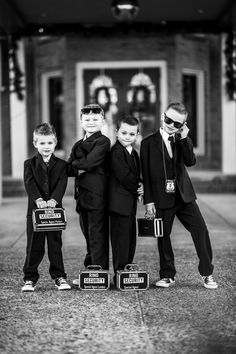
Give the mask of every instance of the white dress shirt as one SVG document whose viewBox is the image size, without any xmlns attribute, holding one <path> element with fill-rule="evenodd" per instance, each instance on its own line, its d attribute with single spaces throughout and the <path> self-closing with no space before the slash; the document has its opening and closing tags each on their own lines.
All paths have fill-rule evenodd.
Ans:
<svg viewBox="0 0 236 354">
<path fill-rule="evenodd" d="M 160 128 L 160 134 L 161 134 L 166 147 L 169 155 L 172 159 L 173 158 L 173 154 L 170 141 L 169 138 L 169 137 L 173 136 L 174 138 L 174 134 L 170 135 L 163 130 L 163 128 Z"/>
</svg>

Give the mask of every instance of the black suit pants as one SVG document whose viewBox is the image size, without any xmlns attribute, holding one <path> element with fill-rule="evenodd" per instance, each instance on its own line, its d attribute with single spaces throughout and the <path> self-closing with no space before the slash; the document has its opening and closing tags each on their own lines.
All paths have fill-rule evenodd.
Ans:
<svg viewBox="0 0 236 354">
<path fill-rule="evenodd" d="M 136 219 L 134 213 L 132 215 L 128 216 L 119 215 L 119 214 L 111 212 L 110 215 L 110 230 L 111 242 L 113 258 L 113 267 L 115 272 L 118 270 L 123 270 L 126 265 L 132 263 L 134 258 L 136 246 Z"/>
<path fill-rule="evenodd" d="M 212 255 L 212 249 L 208 230 L 202 215 L 196 202 L 186 203 L 179 201 L 174 208 L 166 209 L 157 209 L 157 217 L 161 217 L 163 219 L 164 237 L 158 239 L 158 245 L 160 260 L 160 278 L 174 278 L 176 271 L 174 261 L 174 256 L 171 243 L 170 235 L 175 215 L 176 215 L 184 227 L 190 232 L 199 260 L 198 270 L 200 274 L 205 276 L 213 274 Z"/>
<path fill-rule="evenodd" d="M 80 226 L 86 240 L 87 248 L 87 254 L 84 261 L 84 266 L 93 265 L 100 265 L 104 269 L 109 269 L 109 224 L 108 213 L 106 209 L 102 209 L 96 210 L 79 210 L 80 220 Z"/>
<path fill-rule="evenodd" d="M 32 217 L 28 215 L 27 220 L 27 240 L 26 257 L 23 269 L 24 273 L 24 281 L 29 280 L 33 281 L 35 283 L 37 282 L 39 277 L 38 268 L 44 256 L 45 252 L 45 241 L 47 238 L 48 252 L 48 256 L 50 264 L 49 270 L 52 280 L 61 277 L 66 278 L 63 261 L 62 250 L 62 244 L 61 231 L 39 232 L 33 232 Z"/>
</svg>

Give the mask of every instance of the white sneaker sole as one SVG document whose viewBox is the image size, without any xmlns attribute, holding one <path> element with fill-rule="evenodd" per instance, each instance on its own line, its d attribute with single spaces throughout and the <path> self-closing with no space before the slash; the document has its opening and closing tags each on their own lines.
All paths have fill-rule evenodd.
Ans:
<svg viewBox="0 0 236 354">
<path fill-rule="evenodd" d="M 21 292 L 34 292 L 35 288 L 35 287 L 32 289 L 22 289 Z"/>
<path fill-rule="evenodd" d="M 204 287 L 208 289 L 217 289 L 218 287 L 217 283 L 216 285 L 210 285 L 204 284 Z"/>
<path fill-rule="evenodd" d="M 56 290 L 62 291 L 71 290 L 71 287 L 69 286 L 61 288 L 59 288 L 61 287 L 56 285 L 54 286 L 58 289 Z"/>
<path fill-rule="evenodd" d="M 175 281 L 171 283 L 161 283 L 157 282 L 156 284 L 156 288 L 157 287 L 167 288 L 173 285 L 175 285 Z"/>
</svg>

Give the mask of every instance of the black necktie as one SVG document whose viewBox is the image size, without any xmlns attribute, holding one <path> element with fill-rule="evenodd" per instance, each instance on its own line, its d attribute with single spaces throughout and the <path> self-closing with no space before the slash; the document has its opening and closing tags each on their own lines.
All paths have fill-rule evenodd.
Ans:
<svg viewBox="0 0 236 354">
<path fill-rule="evenodd" d="M 134 166 L 135 166 L 136 173 L 138 174 L 138 168 L 135 156 L 133 152 L 133 151 L 132 149 L 131 156 L 131 157 L 133 161 Z"/>
<path fill-rule="evenodd" d="M 168 139 L 170 142 L 172 153 L 174 157 L 174 136 L 170 136 Z"/>
</svg>

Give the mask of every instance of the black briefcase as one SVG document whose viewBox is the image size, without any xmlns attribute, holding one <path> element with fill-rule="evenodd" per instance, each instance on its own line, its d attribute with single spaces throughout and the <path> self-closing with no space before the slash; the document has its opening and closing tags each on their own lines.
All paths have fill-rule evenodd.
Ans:
<svg viewBox="0 0 236 354">
<path fill-rule="evenodd" d="M 50 231 L 54 231 L 65 230 L 66 228 L 67 223 L 66 216 L 64 208 L 45 208 L 43 209 L 34 209 L 32 213 L 32 215 L 33 227 L 35 232 Z"/>
<path fill-rule="evenodd" d="M 138 236 L 143 237 L 163 237 L 163 222 L 161 218 L 148 219 L 144 218 L 139 218 L 137 219 L 138 225 Z"/>
<path fill-rule="evenodd" d="M 120 270 L 116 272 L 116 282 L 117 288 L 121 290 L 121 291 L 140 290 L 147 290 L 149 287 L 149 275 L 146 271 L 142 271 L 138 269 L 138 265 L 136 264 L 127 264 L 124 270 Z"/>
<path fill-rule="evenodd" d="M 103 270 L 101 266 L 97 265 L 91 265 L 86 268 L 86 270 L 80 271 L 79 274 L 79 281 L 78 285 L 81 290 L 106 290 L 110 288 L 110 275 L 107 270 Z"/>
</svg>

